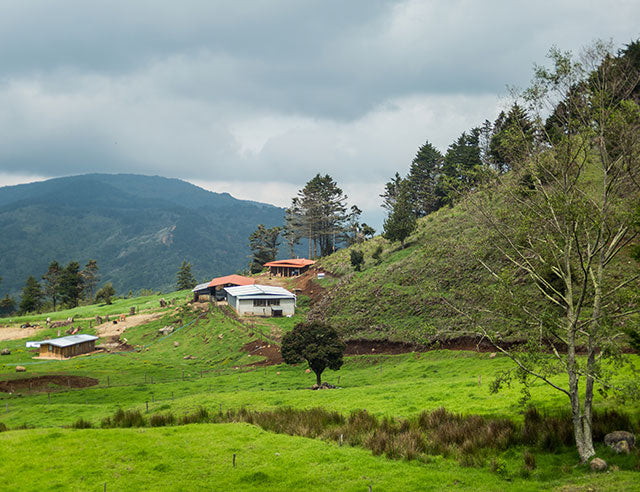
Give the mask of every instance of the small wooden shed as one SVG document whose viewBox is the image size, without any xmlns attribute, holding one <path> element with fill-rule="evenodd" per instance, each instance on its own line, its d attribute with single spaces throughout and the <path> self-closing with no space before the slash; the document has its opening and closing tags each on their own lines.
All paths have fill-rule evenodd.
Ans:
<svg viewBox="0 0 640 492">
<path fill-rule="evenodd" d="M 48 340 L 44 340 L 40 342 L 39 355 L 40 358 L 64 359 L 95 351 L 95 342 L 99 337 L 86 334 L 80 334 Z"/>
</svg>

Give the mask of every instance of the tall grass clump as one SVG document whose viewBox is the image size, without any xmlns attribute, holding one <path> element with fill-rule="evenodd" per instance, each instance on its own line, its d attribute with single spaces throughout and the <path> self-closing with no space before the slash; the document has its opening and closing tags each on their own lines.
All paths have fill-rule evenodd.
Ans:
<svg viewBox="0 0 640 492">
<path fill-rule="evenodd" d="M 102 419 L 101 423 L 101 427 L 106 428 L 117 428 L 146 427 L 146 421 L 139 410 L 131 410 L 123 411 L 122 409 L 118 409 L 113 416 Z"/>
<path fill-rule="evenodd" d="M 172 412 L 168 412 L 164 414 L 156 414 L 152 415 L 149 419 L 149 425 L 152 427 L 156 427 L 169 426 L 174 424 L 176 420 L 174 415 Z"/>
<path fill-rule="evenodd" d="M 344 424 L 345 420 L 340 413 L 332 411 L 328 411 L 319 407 L 302 410 L 297 410 L 290 407 L 286 407 L 271 411 L 252 411 L 242 408 L 230 418 L 235 420 L 257 425 L 266 430 L 278 433 L 314 438 L 323 436 L 328 429 L 338 425 Z"/>
<path fill-rule="evenodd" d="M 4 432 L 7 431 L 7 428 L 5 424 L 1 422 L 0 423 L 0 432 Z"/>
<path fill-rule="evenodd" d="M 201 406 L 194 412 L 189 414 L 185 414 L 180 420 L 180 424 L 184 425 L 198 423 L 209 423 L 213 420 L 210 418 L 209 411 L 205 407 Z"/>
<path fill-rule="evenodd" d="M 71 427 L 75 429 L 85 429 L 92 428 L 93 426 L 91 422 L 81 417 L 73 423 Z"/>
<path fill-rule="evenodd" d="M 530 406 L 525 413 L 522 434 L 522 441 L 524 444 L 536 446 L 543 450 L 550 452 L 555 452 L 566 446 L 571 446 L 574 440 L 573 435 L 573 427 L 570 415 L 566 412 L 555 416 L 541 414 L 536 408 Z"/>
</svg>

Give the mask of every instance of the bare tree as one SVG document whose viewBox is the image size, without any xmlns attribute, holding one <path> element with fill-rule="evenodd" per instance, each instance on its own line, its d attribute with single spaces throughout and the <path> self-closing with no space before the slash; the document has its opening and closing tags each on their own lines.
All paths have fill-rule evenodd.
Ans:
<svg viewBox="0 0 640 492">
<path fill-rule="evenodd" d="M 552 68 L 537 67 L 532 86 L 521 94 L 532 122 L 535 138 L 531 139 L 531 127 L 521 134 L 519 145 L 526 146 L 528 154 L 514 165 L 512 172 L 496 177 L 500 185 L 467 196 L 466 203 L 492 234 L 491 248 L 500 255 L 486 255 L 480 260 L 496 279 L 495 304 L 486 311 L 501 318 L 499 323 L 485 324 L 466 312 L 475 323 L 475 330 L 515 362 L 515 370 L 496 381 L 496 388 L 509 377 L 516 375 L 525 383 L 539 379 L 567 396 L 570 404 L 577 451 L 583 462 L 595 455 L 592 432 L 592 407 L 596 383 L 605 391 L 625 390 L 622 382 L 615 380 L 606 359 L 622 362 L 621 349 L 625 340 L 624 321 L 638 311 L 638 273 L 627 268 L 621 276 L 618 256 L 638 235 L 638 171 L 640 167 L 640 107 L 628 97 L 638 81 L 638 72 L 622 55 L 614 56 L 607 45 L 597 42 L 578 62 L 569 54 L 551 49 Z M 514 335 L 526 341 L 515 349 L 504 343 L 505 337 Z M 565 374 L 564 383 L 558 374 Z"/>
</svg>

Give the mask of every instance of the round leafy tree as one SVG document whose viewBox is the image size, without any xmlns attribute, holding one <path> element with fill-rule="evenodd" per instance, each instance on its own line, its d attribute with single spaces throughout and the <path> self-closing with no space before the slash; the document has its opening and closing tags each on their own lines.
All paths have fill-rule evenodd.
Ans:
<svg viewBox="0 0 640 492">
<path fill-rule="evenodd" d="M 340 340 L 337 331 L 330 325 L 316 321 L 305 323 L 299 323 L 295 325 L 292 331 L 283 336 L 281 349 L 282 357 L 287 364 L 294 364 L 307 361 L 311 370 L 316 374 L 317 384 L 321 385 L 321 374 L 327 368 L 334 370 L 339 370 L 343 363 L 343 354 L 346 348 L 345 343 Z"/>
</svg>

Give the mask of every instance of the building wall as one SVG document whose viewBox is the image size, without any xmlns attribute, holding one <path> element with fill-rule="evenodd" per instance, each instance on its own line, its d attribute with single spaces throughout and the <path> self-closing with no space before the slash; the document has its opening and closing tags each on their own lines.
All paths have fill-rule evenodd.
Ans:
<svg viewBox="0 0 640 492">
<path fill-rule="evenodd" d="M 253 299 L 238 299 L 232 296 L 228 296 L 229 305 L 233 307 L 241 316 L 249 315 L 270 317 L 272 313 L 270 306 L 253 306 Z M 295 299 L 280 299 L 280 304 L 279 306 L 282 310 L 283 316 L 291 315 L 295 314 Z M 233 305 L 231 299 L 235 299 Z"/>
<path fill-rule="evenodd" d="M 50 344 L 44 343 L 41 344 L 39 353 L 39 357 L 45 358 L 62 359 L 71 357 L 91 352 L 95 350 L 95 341 L 91 340 L 66 347 L 58 347 Z"/>
</svg>

